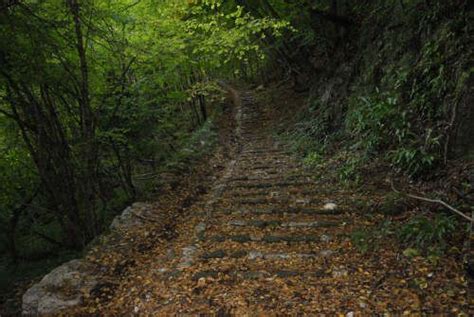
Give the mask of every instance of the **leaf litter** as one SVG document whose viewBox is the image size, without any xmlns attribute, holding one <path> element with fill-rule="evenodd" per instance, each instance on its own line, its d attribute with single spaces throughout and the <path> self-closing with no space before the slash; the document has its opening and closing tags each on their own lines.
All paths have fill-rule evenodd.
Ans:
<svg viewBox="0 0 474 317">
<path fill-rule="evenodd" d="M 97 265 L 103 276 L 102 287 L 87 297 L 83 306 L 66 312 L 65 315 L 78 314 L 122 315 L 127 314 L 148 315 L 207 314 L 211 315 L 262 316 L 308 314 L 328 314 L 341 316 L 390 315 L 423 315 L 442 314 L 468 316 L 473 303 L 470 297 L 462 265 L 452 256 L 444 255 L 435 263 L 419 255 L 408 257 L 403 254 L 404 248 L 392 237 L 388 237 L 368 252 L 363 252 L 354 245 L 350 234 L 359 228 L 370 229 L 382 221 L 384 216 L 364 213 L 364 208 L 355 207 L 355 201 L 376 205 L 383 197 L 380 191 L 352 191 L 321 179 L 310 178 L 311 184 L 291 184 L 288 178 L 301 176 L 307 183 L 309 174 L 281 147 L 276 147 L 268 129 L 272 123 L 272 117 L 249 96 L 244 95 L 240 140 L 242 148 L 230 177 L 224 181 L 224 192 L 218 196 L 211 190 L 205 194 L 195 194 L 194 204 L 185 210 L 179 206 L 198 183 L 211 188 L 209 164 L 224 166 L 229 159 L 218 151 L 211 163 L 203 164 L 199 177 L 190 177 L 180 192 L 170 191 L 156 202 L 153 221 L 115 237 L 112 249 L 100 248 L 89 253 L 88 259 Z M 335 222 L 335 226 L 321 227 L 281 227 L 282 222 Z M 182 267 L 183 251 L 191 247 L 195 249 L 190 265 Z M 229 225 L 231 221 L 260 221 L 261 226 Z M 196 227 L 205 222 L 204 236 L 200 238 L 195 235 Z M 223 168 L 219 168 L 218 177 L 224 175 Z M 325 235 L 327 239 L 308 239 Z M 321 213 L 328 210 L 335 213 Z"/>
</svg>

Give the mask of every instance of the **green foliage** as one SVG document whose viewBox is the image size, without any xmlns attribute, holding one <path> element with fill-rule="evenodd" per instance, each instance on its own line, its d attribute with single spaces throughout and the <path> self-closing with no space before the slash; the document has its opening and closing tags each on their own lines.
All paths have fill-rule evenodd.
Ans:
<svg viewBox="0 0 474 317">
<path fill-rule="evenodd" d="M 284 21 L 272 19 L 267 17 L 256 19 L 250 14 L 244 12 L 244 8 L 236 5 L 235 9 L 224 12 L 217 10 L 216 14 L 209 15 L 209 9 L 214 10 L 223 7 L 223 1 L 216 1 L 212 3 L 203 2 L 201 5 L 195 5 L 191 7 L 189 14 L 192 18 L 188 19 L 185 24 L 187 34 L 192 35 L 198 44 L 192 50 L 192 54 L 207 58 L 203 61 L 208 71 L 211 67 L 220 67 L 240 61 L 247 65 L 252 57 L 261 60 L 265 59 L 265 55 L 257 43 L 258 39 L 265 39 L 267 32 L 276 36 L 280 36 L 283 29 L 288 28 L 288 23 Z M 237 68 L 234 72 L 238 72 Z"/>
<path fill-rule="evenodd" d="M 458 122 L 463 121 L 459 117 L 459 106 L 470 92 L 468 77 L 472 77 L 471 57 L 472 49 L 467 47 L 468 34 L 472 32 L 471 16 L 465 2 L 461 4 L 455 1 L 436 1 L 431 4 L 424 1 L 384 1 L 379 0 L 368 3 L 346 3 L 340 13 L 359 22 L 358 33 L 351 27 L 342 27 L 344 35 L 338 34 L 332 23 L 323 19 L 309 23 L 306 14 L 314 9 L 323 12 L 331 6 L 327 0 L 306 6 L 306 13 L 301 12 L 299 18 L 289 14 L 295 26 L 305 26 L 314 32 L 295 32 L 294 38 L 302 48 L 302 58 L 307 58 L 305 48 L 309 50 L 320 78 L 312 88 L 309 110 L 301 119 L 294 136 L 300 152 L 305 152 L 300 148 L 313 146 L 311 142 L 330 146 L 345 137 L 345 148 L 362 154 L 369 159 L 382 159 L 391 164 L 394 170 L 404 173 L 413 178 L 420 177 L 441 166 L 449 157 Z M 300 141 L 299 137 L 308 137 L 313 142 Z M 348 53 L 348 47 L 358 48 Z M 345 169 L 351 171 L 351 161 Z M 343 137 L 335 138 L 336 133 Z M 420 7 L 424 13 L 420 16 Z M 326 32 L 317 32 L 322 28 Z M 455 11 L 459 14 L 451 15 Z"/>
<path fill-rule="evenodd" d="M 342 182 L 347 183 L 351 182 L 355 184 L 357 184 L 360 182 L 361 178 L 359 171 L 359 169 L 364 161 L 360 158 L 358 157 L 350 157 L 338 170 L 338 174 L 339 178 Z"/>
<path fill-rule="evenodd" d="M 298 114 L 298 121 L 294 127 L 290 130 L 282 133 L 281 137 L 287 141 L 290 145 L 291 150 L 296 153 L 303 156 L 306 164 L 310 166 L 313 165 L 317 165 L 321 160 L 326 148 L 327 140 L 329 136 L 328 131 L 330 118 L 329 115 L 329 111 L 321 104 L 319 99 L 315 98 L 310 101 L 310 105 L 306 111 Z"/>
<path fill-rule="evenodd" d="M 420 255 L 425 255 L 434 260 L 446 251 L 450 240 L 457 227 L 457 222 L 454 217 L 443 213 L 439 213 L 432 217 L 424 216 L 417 216 L 410 219 L 405 223 L 401 224 L 393 222 L 389 220 L 383 222 L 371 229 L 363 229 L 354 231 L 351 235 L 351 240 L 354 246 L 360 251 L 364 253 L 376 249 L 386 238 L 395 238 L 404 246 L 405 250 L 404 254 L 408 257 Z"/>
<path fill-rule="evenodd" d="M 403 118 L 399 114 L 397 107 L 397 98 L 386 94 L 380 94 L 378 88 L 373 96 L 365 97 L 360 97 L 352 101 L 346 119 L 347 131 L 359 141 L 353 147 L 361 149 L 370 155 L 375 153 L 388 142 L 393 135 L 395 129 L 402 125 Z"/>
<path fill-rule="evenodd" d="M 324 158 L 323 157 L 320 153 L 316 152 L 310 152 L 304 157 L 303 162 L 306 166 L 314 168 L 321 164 Z"/>
<path fill-rule="evenodd" d="M 360 252 L 365 253 L 377 249 L 382 241 L 389 236 L 393 234 L 393 223 L 388 220 L 381 223 L 374 228 L 368 229 L 364 229 L 356 230 L 351 233 L 351 242 Z"/>
<path fill-rule="evenodd" d="M 351 241 L 352 243 L 360 252 L 365 253 L 372 247 L 371 243 L 372 239 L 371 232 L 367 230 L 358 230 L 351 233 Z"/>
<path fill-rule="evenodd" d="M 453 233 L 455 231 L 457 222 L 454 216 L 450 216 L 443 213 L 440 213 L 431 218 L 424 216 L 418 216 L 409 220 L 406 224 L 402 225 L 397 231 L 397 235 L 401 242 L 405 244 L 409 248 L 415 248 L 431 254 L 438 254 L 444 252 L 448 244 L 449 238 Z"/>
<path fill-rule="evenodd" d="M 192 162 L 202 157 L 211 151 L 217 142 L 217 135 L 215 127 L 211 121 L 207 121 L 204 125 L 194 132 L 190 138 L 186 142 L 179 151 L 174 154 L 168 161 L 165 166 L 165 170 L 176 169 L 180 170 L 184 172 L 192 168 Z"/>
<path fill-rule="evenodd" d="M 418 176 L 425 172 L 433 167 L 439 157 L 435 157 L 435 153 L 438 153 L 440 144 L 439 140 L 440 136 L 433 133 L 431 129 L 426 129 L 424 139 L 420 139 L 419 135 L 414 130 L 408 112 L 403 105 L 400 104 L 397 97 L 386 93 L 380 93 L 378 88 L 374 94 L 368 97 L 362 97 L 352 101 L 351 106 L 346 117 L 346 127 L 351 136 L 357 141 L 353 147 L 364 151 L 367 156 L 372 156 L 385 151 L 393 166 L 402 170 L 413 176 Z"/>
<path fill-rule="evenodd" d="M 212 122 L 220 115 L 224 94 L 216 80 L 235 77 L 240 73 L 251 80 L 265 64 L 269 53 L 263 46 L 270 40 L 277 42 L 290 27 L 289 22 L 276 16 L 256 14 L 232 1 L 117 0 L 71 1 L 22 1 L 21 5 L 14 2 L 0 10 L 0 155 L 0 182 L 5 185 L 0 194 L 0 254 L 8 256 L 8 262 L 52 256 L 68 247 L 81 248 L 104 230 L 114 215 L 131 202 L 155 193 L 154 176 L 151 184 L 139 180 L 141 175 L 159 175 L 164 171 L 188 172 L 195 162 L 210 152 L 217 142 L 216 129 Z"/>
<path fill-rule="evenodd" d="M 435 156 L 427 151 L 423 148 L 409 148 L 401 147 L 394 150 L 391 154 L 391 160 L 394 166 L 398 167 L 408 173 L 412 176 L 418 176 L 432 168 L 435 162 Z M 437 145 L 438 145 L 437 140 L 432 140 Z"/>
</svg>

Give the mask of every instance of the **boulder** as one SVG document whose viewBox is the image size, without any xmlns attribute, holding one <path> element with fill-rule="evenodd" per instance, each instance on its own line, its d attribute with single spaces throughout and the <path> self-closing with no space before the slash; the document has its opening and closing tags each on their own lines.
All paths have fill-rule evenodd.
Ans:
<svg viewBox="0 0 474 317">
<path fill-rule="evenodd" d="M 151 206 L 146 203 L 137 202 L 128 207 L 119 215 L 114 218 L 110 226 L 110 230 L 116 230 L 122 228 L 129 228 L 135 226 L 142 225 L 144 222 L 143 218 L 139 217 L 145 217 L 146 212 L 150 210 Z"/>
<path fill-rule="evenodd" d="M 90 293 L 97 284 L 97 282 L 91 273 L 92 269 L 91 265 L 81 260 L 76 259 L 65 263 L 55 269 L 48 274 L 38 283 L 29 288 L 23 296 L 22 301 L 22 315 L 41 315 L 58 313 L 61 310 L 79 305 L 83 302 L 84 297 Z"/>
</svg>

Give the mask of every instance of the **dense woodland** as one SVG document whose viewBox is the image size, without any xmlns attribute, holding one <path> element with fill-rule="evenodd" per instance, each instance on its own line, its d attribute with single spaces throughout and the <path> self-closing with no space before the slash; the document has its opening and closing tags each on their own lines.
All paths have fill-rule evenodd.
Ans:
<svg viewBox="0 0 474 317">
<path fill-rule="evenodd" d="M 267 18 L 254 18 L 232 3 L 220 13 L 220 3 L 185 3 L 178 1 L 122 1 L 85 2 L 73 1 L 23 1 L 4 4 L 2 11 L 2 53 L 2 184 L 6 185 L 2 191 L 2 248 L 15 261 L 40 257 L 58 247 L 81 249 L 104 229 L 113 214 L 150 188 L 138 188 L 133 179 L 139 174 L 154 174 L 184 158 L 178 157 L 193 135 L 212 124 L 208 107 L 213 97 L 219 97 L 219 88 L 214 80 L 223 77 L 231 77 L 240 71 L 251 72 L 249 65 L 256 67 L 265 56 L 257 44 L 266 34 L 277 37 L 288 22 Z"/>
<path fill-rule="evenodd" d="M 107 229 L 113 217 L 133 201 L 154 198 L 168 172 L 188 174 L 194 163 L 214 149 L 217 132 L 214 124 L 225 104 L 225 87 L 237 82 L 263 86 L 283 82 L 305 98 L 306 109 L 290 117 L 293 123 L 280 131 L 280 137 L 289 142 L 308 166 L 316 166 L 328 155 L 338 154 L 345 163 L 336 170 L 342 183 L 360 184 L 363 180 L 362 169 L 376 159 L 392 173 L 413 182 L 429 181 L 449 176 L 447 166 L 472 159 L 474 126 L 473 93 L 473 59 L 474 9 L 472 1 L 384 0 L 361 1 L 339 0 L 93 0 L 0 0 L 0 235 L 0 284 L 7 289 L 16 279 L 30 278 L 79 253 Z M 469 216 L 472 209 L 472 169 L 470 179 L 461 177 L 455 185 L 457 196 L 449 190 L 445 197 Z"/>
</svg>

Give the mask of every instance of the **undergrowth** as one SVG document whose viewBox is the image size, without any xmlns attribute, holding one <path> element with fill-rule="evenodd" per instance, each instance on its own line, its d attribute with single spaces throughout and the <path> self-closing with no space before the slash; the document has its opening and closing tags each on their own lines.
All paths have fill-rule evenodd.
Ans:
<svg viewBox="0 0 474 317">
<path fill-rule="evenodd" d="M 350 48 L 357 48 L 351 52 L 332 57 L 312 84 L 305 112 L 299 114 L 298 121 L 291 129 L 285 131 L 281 135 L 308 168 L 330 175 L 342 185 L 359 187 L 372 176 L 366 172 L 374 163 L 389 167 L 386 174 L 404 178 L 411 182 L 429 180 L 452 159 L 457 120 L 463 115 L 457 112 L 470 88 L 468 83 L 474 72 L 470 58 L 472 51 L 466 47 L 468 35 L 472 30 L 465 10 L 454 16 L 449 12 L 457 6 L 454 1 L 440 2 L 428 7 L 417 1 L 406 3 L 401 7 L 394 1 L 374 1 L 370 6 L 374 11 L 367 10 L 367 5 L 354 5 L 353 10 L 364 9 L 360 13 L 363 17 L 358 34 L 347 32 L 354 36 Z M 395 239 L 405 251 L 405 256 L 423 255 L 434 259 L 448 250 L 450 240 L 459 226 L 453 216 L 440 213 L 414 216 L 402 223 L 389 221 L 383 222 L 375 228 L 357 231 L 352 234 L 352 242 L 361 251 L 368 252 L 383 243 L 386 236 Z M 420 18 L 419 7 L 425 8 L 425 14 Z"/>
<path fill-rule="evenodd" d="M 430 260 L 435 261 L 442 255 L 447 252 L 453 237 L 459 225 L 453 216 L 442 213 L 432 215 L 421 215 L 413 217 L 402 223 L 390 220 L 386 220 L 374 227 L 355 231 L 351 235 L 351 240 L 354 246 L 360 251 L 364 253 L 376 250 L 389 238 L 396 240 L 404 250 L 403 255 L 407 257 L 412 257 L 420 255 L 427 256 Z"/>
<path fill-rule="evenodd" d="M 474 73 L 469 63 L 469 53 L 465 46 L 467 34 L 470 30 L 464 13 L 454 17 L 448 14 L 452 2 L 440 3 L 428 8 L 426 14 L 419 18 L 417 3 L 406 4 L 401 13 L 397 3 L 376 1 L 371 5 L 374 10 L 365 18 L 361 27 L 369 32 L 361 32 L 353 44 L 361 48 L 354 55 L 342 56 L 342 65 L 328 62 L 327 74 L 322 73 L 311 91 L 306 112 L 301 114 L 299 122 L 286 135 L 294 150 L 304 157 L 304 161 L 310 166 L 324 154 L 326 149 L 336 146 L 343 151 L 354 152 L 353 158 L 346 161 L 339 171 L 340 179 L 344 181 L 358 181 L 357 170 L 375 158 L 381 159 L 392 166 L 393 171 L 415 179 L 429 176 L 431 172 L 443 166 L 449 157 L 456 120 L 460 116 L 455 112 L 462 98 L 468 91 L 467 81 Z M 396 30 L 387 22 L 394 19 L 397 26 Z M 350 84 L 340 86 L 341 77 Z M 353 73 L 345 71 L 349 66 Z M 359 10 L 356 4 L 352 10 Z M 419 33 L 412 33 L 413 27 Z M 356 76 L 347 77 L 348 73 Z"/>
</svg>

